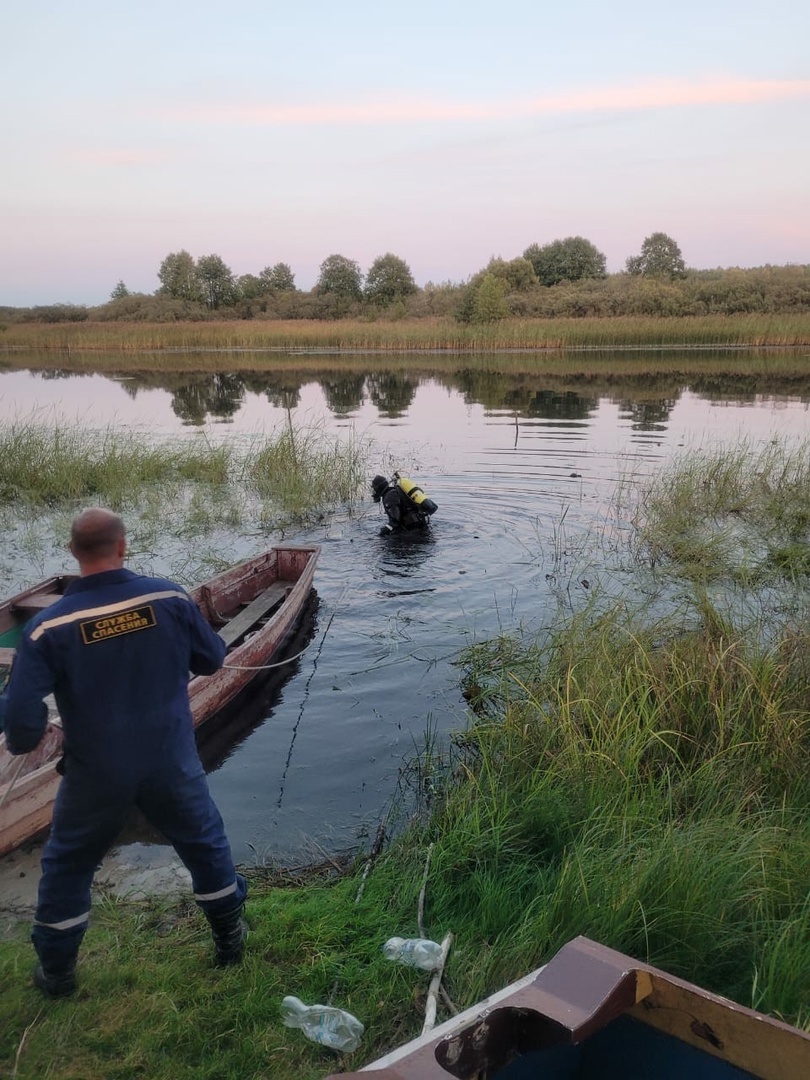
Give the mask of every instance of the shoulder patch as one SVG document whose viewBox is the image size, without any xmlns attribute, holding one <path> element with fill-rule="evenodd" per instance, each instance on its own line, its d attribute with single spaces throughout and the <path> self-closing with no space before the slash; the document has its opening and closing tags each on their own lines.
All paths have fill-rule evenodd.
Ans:
<svg viewBox="0 0 810 1080">
<path fill-rule="evenodd" d="M 138 607 L 97 618 L 80 621 L 79 626 L 84 644 L 91 644 L 129 633 L 150 628 L 156 626 L 156 619 L 152 605 L 143 605 Z"/>
</svg>

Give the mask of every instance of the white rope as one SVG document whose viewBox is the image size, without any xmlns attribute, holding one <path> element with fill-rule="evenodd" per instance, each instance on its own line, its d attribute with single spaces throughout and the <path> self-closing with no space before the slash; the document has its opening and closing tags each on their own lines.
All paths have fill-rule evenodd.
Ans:
<svg viewBox="0 0 810 1080">
<path fill-rule="evenodd" d="M 225 663 L 221 666 L 226 669 L 233 670 L 258 671 L 271 669 L 280 667 L 297 659 L 308 650 L 306 648 L 297 653 L 278 662 L 265 665 L 254 666 L 234 665 Z"/>
</svg>

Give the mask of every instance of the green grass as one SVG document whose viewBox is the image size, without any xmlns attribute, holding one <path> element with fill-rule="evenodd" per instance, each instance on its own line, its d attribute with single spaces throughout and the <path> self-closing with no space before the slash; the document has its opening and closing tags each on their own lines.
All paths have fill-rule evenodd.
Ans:
<svg viewBox="0 0 810 1080">
<path fill-rule="evenodd" d="M 272 440 L 263 440 L 249 449 L 243 464 L 243 476 L 248 489 L 256 493 L 266 507 L 281 507 L 294 518 L 302 518 L 313 508 L 330 508 L 336 505 L 350 503 L 367 484 L 366 449 L 362 443 L 353 440 L 341 442 L 332 440 L 320 429 L 296 430 L 291 426 Z"/>
<path fill-rule="evenodd" d="M 145 573 L 163 572 L 187 585 L 194 585 L 255 550 L 258 536 L 276 535 L 323 519 L 326 512 L 349 511 L 365 496 L 370 445 L 360 439 L 330 436 L 320 428 L 286 424 L 276 432 L 214 443 L 198 434 L 164 440 L 112 428 L 93 430 L 71 423 L 44 424 L 35 418 L 0 424 L 0 525 L 5 540 L 0 551 L 0 567 L 8 594 L 62 568 L 70 560 L 65 551 L 72 516 L 87 505 L 106 505 L 122 513 L 128 529 L 130 566 Z"/>
<path fill-rule="evenodd" d="M 761 587 L 764 581 L 794 576 L 805 578 L 810 570 L 810 440 L 794 446 L 776 438 L 762 451 L 745 441 L 731 447 L 689 453 L 667 466 L 656 480 L 647 487 L 638 510 L 638 557 L 653 564 L 666 563 L 696 581 L 723 580 Z"/>
<path fill-rule="evenodd" d="M 89 431 L 77 425 L 63 424 L 50 425 L 24 420 L 0 424 L 0 498 L 5 503 L 53 506 L 89 499 L 100 499 L 117 509 L 139 498 L 144 488 L 175 484 L 205 484 L 218 486 L 227 484 L 233 456 L 226 447 L 190 442 L 172 445 L 160 445 L 142 435 L 115 430 Z"/>
</svg>

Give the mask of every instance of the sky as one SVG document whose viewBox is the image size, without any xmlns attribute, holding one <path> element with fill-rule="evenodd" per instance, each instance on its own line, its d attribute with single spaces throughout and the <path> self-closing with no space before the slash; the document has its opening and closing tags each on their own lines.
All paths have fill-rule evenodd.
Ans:
<svg viewBox="0 0 810 1080">
<path fill-rule="evenodd" d="M 664 5 L 644 0 L 566 0 L 555 7 L 542 0 L 412 0 L 407 4 L 313 0 L 299 5 L 268 0 L 143 0 L 120 8 L 106 0 L 0 0 L 3 56 L 0 66 L 0 305 L 103 304 L 120 279 L 132 291 L 155 292 L 161 261 L 172 251 L 220 255 L 236 276 L 287 262 L 300 289 L 313 287 L 324 259 L 335 253 L 357 261 L 364 273 L 378 256 L 391 252 L 408 262 L 417 284 L 464 281 L 494 257 L 515 258 L 531 244 L 583 235 L 605 253 L 609 272 L 620 271 L 650 233 L 663 231 L 677 241 L 689 268 L 810 263 L 810 7 L 806 0 L 682 0 Z"/>
</svg>

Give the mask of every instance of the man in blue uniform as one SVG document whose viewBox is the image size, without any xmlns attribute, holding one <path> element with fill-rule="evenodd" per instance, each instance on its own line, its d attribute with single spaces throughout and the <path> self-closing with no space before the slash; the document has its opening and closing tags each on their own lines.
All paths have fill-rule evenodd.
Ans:
<svg viewBox="0 0 810 1080">
<path fill-rule="evenodd" d="M 210 675 L 222 665 L 226 646 L 207 624 L 186 591 L 169 580 L 139 576 L 125 568 L 126 542 L 123 520 L 109 510 L 94 507 L 81 513 L 72 524 L 70 550 L 79 563 L 80 577 L 67 588 L 63 597 L 27 623 L 6 691 L 0 701 L 0 718 L 11 754 L 26 754 L 38 744 L 47 727 L 46 695 L 54 694 L 64 730 L 63 776 L 54 806 L 50 835 L 45 846 L 32 939 L 39 961 L 33 981 L 49 997 L 65 996 L 74 990 L 77 953 L 88 924 L 93 873 L 118 835 L 133 805 L 170 841 L 191 875 L 195 899 L 211 925 L 218 965 L 240 961 L 247 929 L 242 916 L 247 886 L 235 869 L 222 820 L 210 794 L 196 748 L 188 695 L 188 674 Z"/>
</svg>

